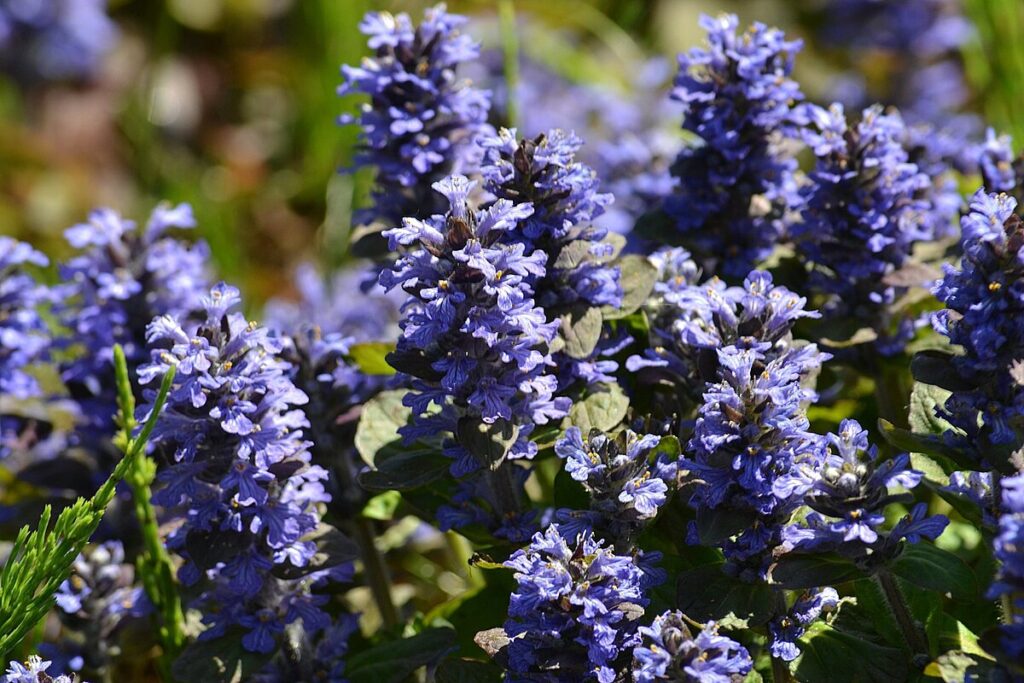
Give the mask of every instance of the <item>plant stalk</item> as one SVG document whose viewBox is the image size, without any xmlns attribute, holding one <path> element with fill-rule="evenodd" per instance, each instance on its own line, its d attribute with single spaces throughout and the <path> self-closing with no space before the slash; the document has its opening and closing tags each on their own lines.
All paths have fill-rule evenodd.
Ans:
<svg viewBox="0 0 1024 683">
<path fill-rule="evenodd" d="M 909 647 L 913 650 L 914 654 L 923 655 L 928 655 L 929 647 L 926 638 L 915 622 L 896 579 L 887 570 L 883 569 L 876 574 L 876 578 L 884 594 L 888 605 Z"/>
</svg>

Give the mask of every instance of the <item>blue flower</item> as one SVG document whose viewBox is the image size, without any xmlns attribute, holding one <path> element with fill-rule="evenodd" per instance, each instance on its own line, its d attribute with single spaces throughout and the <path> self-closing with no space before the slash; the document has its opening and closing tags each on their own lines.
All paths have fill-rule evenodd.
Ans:
<svg viewBox="0 0 1024 683">
<path fill-rule="evenodd" d="M 270 652 L 285 625 L 301 617 L 308 632 L 316 632 L 325 618 L 316 607 L 320 598 L 310 594 L 310 586 L 330 571 L 305 570 L 317 548 L 306 536 L 318 528 L 317 504 L 330 500 L 322 485 L 328 473 L 310 463 L 309 444 L 302 437 L 308 423 L 300 408 L 308 399 L 290 380 L 288 364 L 278 359 L 280 344 L 263 329 L 232 310 L 241 302 L 237 289 L 220 283 L 200 300 L 207 317 L 191 335 L 169 316 L 157 317 L 146 331 L 153 361 L 138 370 L 141 384 L 150 384 L 174 365 L 178 371 L 165 408 L 151 436 L 150 445 L 170 464 L 158 473 L 158 482 L 167 484 L 156 491 L 153 500 L 182 520 L 166 543 L 185 560 L 178 576 L 185 585 L 197 584 L 201 591 L 196 601 L 209 628 L 199 637 L 214 638 L 235 624 L 247 631 L 242 642 L 248 650 Z M 287 580 L 274 577 L 273 569 L 299 570 L 302 579 Z M 151 411 L 155 390 L 147 388 L 141 416 Z"/>
<path fill-rule="evenodd" d="M 989 589 L 988 598 L 1004 597 L 1013 607 L 1009 623 L 1002 625 L 999 641 L 1002 651 L 999 656 L 1007 665 L 1019 667 L 1024 657 L 1024 573 L 1024 473 L 1004 478 L 1000 481 L 1001 501 L 997 535 L 994 540 L 993 549 L 995 557 L 1000 562 L 995 581 Z"/>
<path fill-rule="evenodd" d="M 65 675 L 52 676 L 47 672 L 52 662 L 43 660 L 38 656 L 32 655 L 23 663 L 15 661 L 9 663 L 6 673 L 0 676 L 0 683 L 79 683 L 76 677 Z"/>
<path fill-rule="evenodd" d="M 812 623 L 838 607 L 840 599 L 835 589 L 828 587 L 805 592 L 798 597 L 788 614 L 776 618 L 769 623 L 769 650 L 772 656 L 787 662 L 793 661 L 799 656 L 800 650 L 797 641 Z"/>
<path fill-rule="evenodd" d="M 990 192 L 1012 192 L 1017 189 L 1021 173 L 1019 167 L 1020 163 L 1019 159 L 1015 159 L 1012 148 L 1012 139 L 1007 135 L 997 135 L 993 129 L 989 128 L 986 132 L 986 138 L 984 143 L 979 145 L 976 153 L 984 187 Z"/>
<path fill-rule="evenodd" d="M 797 118 L 793 106 L 804 97 L 791 75 L 794 55 L 801 49 L 801 41 L 787 41 L 782 31 L 756 23 L 741 34 L 734 14 L 715 17 L 701 16 L 700 25 L 707 33 L 707 48 L 697 48 L 679 56 L 679 71 L 671 97 L 686 106 L 683 128 L 699 137 L 701 144 L 685 147 L 670 170 L 679 183 L 665 201 L 664 210 L 674 222 L 685 247 L 692 251 L 709 271 L 728 277 L 742 276 L 767 256 L 784 233 L 787 209 L 799 203 L 794 175 L 796 161 L 780 150 L 781 139 L 792 136 Z"/>
<path fill-rule="evenodd" d="M 515 571 L 516 589 L 512 594 L 504 630 L 511 641 L 508 646 L 509 681 L 533 680 L 537 676 L 557 676 L 563 680 L 595 681 L 612 683 L 617 672 L 627 667 L 632 648 L 639 643 L 636 619 L 648 602 L 642 591 L 643 573 L 631 556 L 617 556 L 589 533 L 582 534 L 573 541 L 567 541 L 555 526 L 550 526 L 542 533 L 537 533 L 528 548 L 517 551 L 504 565 Z"/>
<path fill-rule="evenodd" d="M 372 206 L 357 213 L 356 220 L 361 223 L 380 222 L 387 226 L 397 226 L 405 216 L 423 218 L 444 211 L 444 204 L 430 189 L 433 183 L 453 173 L 473 172 L 481 154 L 474 141 L 478 135 L 491 130 L 486 121 L 490 103 L 490 93 L 473 88 L 468 81 L 458 79 L 457 71 L 461 63 L 478 57 L 478 45 L 460 30 L 467 18 L 445 12 L 444 4 L 426 10 L 421 24 L 414 27 L 408 14 L 368 13 L 360 26 L 374 55 L 357 66 L 343 65 L 344 84 L 338 89 L 340 95 L 359 94 L 370 97 L 357 116 L 342 116 L 341 122 L 360 126 L 360 148 L 354 162 L 354 168 L 373 167 L 377 173 Z"/>
<path fill-rule="evenodd" d="M 816 165 L 810 173 L 810 183 L 803 188 L 804 202 L 801 220 L 790 230 L 801 256 L 811 263 L 810 287 L 830 297 L 823 310 L 827 319 L 850 318 L 878 332 L 877 349 L 887 355 L 898 353 L 915 332 L 915 320 L 893 307 L 908 287 L 888 283 L 888 279 L 908 262 L 915 243 L 935 239 L 937 226 L 949 221 L 948 207 L 940 207 L 941 219 L 932 215 L 936 208 L 928 194 L 931 184 L 928 176 L 911 162 L 902 142 L 907 136 L 903 122 L 897 113 L 884 114 L 879 106 L 866 109 L 857 125 L 848 125 L 842 106 L 834 105 L 828 109 L 806 105 L 808 124 L 803 130 L 803 139 L 816 156 Z"/>
<path fill-rule="evenodd" d="M 632 680 L 638 683 L 654 683 L 658 681 L 680 681 L 692 683 L 729 683 L 749 673 L 753 665 L 751 657 L 745 648 L 728 637 L 720 635 L 716 623 L 710 622 L 694 637 L 681 613 L 677 611 L 669 611 L 656 617 L 651 626 L 644 626 L 638 629 L 643 641 L 633 651 L 633 662 Z"/>
</svg>

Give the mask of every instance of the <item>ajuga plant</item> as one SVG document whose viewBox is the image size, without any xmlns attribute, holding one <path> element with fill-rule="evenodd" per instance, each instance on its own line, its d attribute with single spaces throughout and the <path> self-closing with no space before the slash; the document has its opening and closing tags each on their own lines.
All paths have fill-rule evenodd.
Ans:
<svg viewBox="0 0 1024 683">
<path fill-rule="evenodd" d="M 923 190 L 929 187 L 929 178 L 911 162 L 903 145 L 904 124 L 896 112 L 884 113 L 880 107 L 867 108 L 855 124 L 848 123 L 843 108 L 837 104 L 827 109 L 811 105 L 805 108 L 809 122 L 803 130 L 804 140 L 814 153 L 817 162 L 804 189 L 802 219 L 790 231 L 802 257 L 812 265 L 809 287 L 827 297 L 822 310 L 827 320 L 852 320 L 871 331 L 877 351 L 886 356 L 899 353 L 915 332 L 916 318 L 901 307 L 901 299 L 912 285 L 927 286 L 927 277 L 906 269 L 915 243 L 935 239 L 935 227 L 943 222 L 930 217 L 935 207 Z"/>
<path fill-rule="evenodd" d="M 685 107 L 683 128 L 700 140 L 682 150 L 670 170 L 678 185 L 664 201 L 664 212 L 677 231 L 679 240 L 708 272 L 731 278 L 743 277 L 755 264 L 767 257 L 785 232 L 788 210 L 799 202 L 795 180 L 796 161 L 782 150 L 781 141 L 795 136 L 799 110 L 794 107 L 803 97 L 799 85 L 791 78 L 794 56 L 802 47 L 802 42 L 787 40 L 782 32 L 758 22 L 740 33 L 736 15 L 722 15 L 717 17 L 701 16 L 700 25 L 707 33 L 707 45 L 679 56 L 679 70 L 671 96 Z"/>
<path fill-rule="evenodd" d="M 344 115 L 340 122 L 360 126 L 360 147 L 353 168 L 373 168 L 376 174 L 371 206 L 360 211 L 355 219 L 362 224 L 379 223 L 388 228 L 400 224 L 404 217 L 426 218 L 445 209 L 443 200 L 432 191 L 432 184 L 453 173 L 471 173 L 478 164 L 480 151 L 475 144 L 476 136 L 491 129 L 486 123 L 491 94 L 475 88 L 457 74 L 460 63 L 477 58 L 479 46 L 461 30 L 468 19 L 447 12 L 443 4 L 426 10 L 422 22 L 414 26 L 409 14 L 368 13 L 360 25 L 374 54 L 357 66 L 343 65 L 344 84 L 338 89 L 340 95 L 358 94 L 370 97 L 357 115 Z"/>
<path fill-rule="evenodd" d="M 178 371 L 164 414 L 157 422 L 150 444 L 163 465 L 153 500 L 182 521 L 166 542 L 183 560 L 178 580 L 198 590 L 196 602 L 207 628 L 199 636 L 205 640 L 223 636 L 232 626 L 242 629 L 241 645 L 248 651 L 270 653 L 287 625 L 300 620 L 307 633 L 314 634 L 330 622 L 320 608 L 327 599 L 312 592 L 315 584 L 351 574 L 350 565 L 323 566 L 313 560 L 318 548 L 310 535 L 318 529 L 319 517 L 316 505 L 329 499 L 322 484 L 327 472 L 312 464 L 302 430 L 309 425 L 300 407 L 308 398 L 289 380 L 287 364 L 276 356 L 281 347 L 264 329 L 233 310 L 241 303 L 238 290 L 221 282 L 200 299 L 206 318 L 192 333 L 186 332 L 179 321 L 167 315 L 154 318 L 147 331 L 152 362 L 139 368 L 140 381 L 145 385 L 174 366 Z M 154 394 L 148 391 L 141 414 L 152 412 Z"/>
</svg>

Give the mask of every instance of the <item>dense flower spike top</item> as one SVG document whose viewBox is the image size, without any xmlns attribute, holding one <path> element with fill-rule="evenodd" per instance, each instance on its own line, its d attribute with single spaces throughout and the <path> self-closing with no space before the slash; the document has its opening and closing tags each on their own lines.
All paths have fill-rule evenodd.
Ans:
<svg viewBox="0 0 1024 683">
<path fill-rule="evenodd" d="M 94 210 L 87 222 L 69 228 L 65 234 L 69 244 L 85 251 L 60 267 L 64 299 L 59 311 L 61 322 L 72 332 L 68 343 L 84 347 L 61 366 L 61 376 L 82 413 L 78 434 L 84 445 L 99 448 L 114 434 L 113 417 L 117 409 L 113 370 L 113 346 L 118 343 L 123 347 L 131 371 L 146 359 L 146 326 L 159 314 L 182 319 L 199 310 L 201 293 L 209 286 L 206 271 L 209 252 L 204 242 L 189 246 L 168 235 L 171 229 L 190 229 L 196 226 L 191 209 L 186 203 L 176 206 L 164 205 L 156 206 L 144 228 L 108 209 Z"/>
<path fill-rule="evenodd" d="M 749 673 L 754 663 L 745 648 L 728 637 L 719 634 L 715 622 L 710 622 L 694 637 L 681 612 L 669 611 L 656 617 L 651 626 L 640 627 L 639 632 L 644 641 L 633 650 L 632 680 L 636 683 L 656 683 L 660 680 L 685 683 L 730 683 Z"/>
<path fill-rule="evenodd" d="M 23 400 L 40 397 L 42 391 L 36 378 L 28 371 L 33 364 L 45 360 L 50 342 L 49 331 L 39 308 L 53 301 L 53 294 L 26 272 L 26 266 L 45 266 L 48 262 L 47 258 L 27 245 L 5 236 L 0 236 L 0 395 L 10 399 Z M 6 399 L 0 413 L 3 424 L 0 430 L 0 458 L 4 458 L 15 444 L 23 425 L 21 419 L 7 412 L 15 407 Z"/>
<path fill-rule="evenodd" d="M 1024 675 L 1024 667 L 1020 666 L 1024 659 L 1024 473 L 1001 480 L 1001 507 L 997 534 L 994 541 L 994 556 L 1000 563 L 995 582 L 990 588 L 989 598 L 1003 597 L 1012 607 L 1008 623 L 1002 625 L 999 643 L 1002 652 L 997 653 L 999 660 L 1014 668 L 1017 675 Z"/>
<path fill-rule="evenodd" d="M 969 213 L 963 217 L 961 243 L 963 256 L 960 268 L 946 265 L 944 278 L 936 285 L 935 294 L 946 307 L 933 316 L 933 324 L 936 330 L 964 349 L 964 353 L 950 359 L 957 376 L 956 389 L 946 401 L 941 414 L 964 433 L 966 440 L 982 462 L 1008 472 L 1009 453 L 1020 445 L 1024 431 L 1024 390 L 1014 371 L 1021 359 L 1019 340 L 1024 338 L 1024 295 L 1020 292 L 1024 281 L 1024 224 L 1015 213 L 1016 201 L 1006 194 L 989 194 L 981 189 L 972 199 Z"/>
<path fill-rule="evenodd" d="M 30 656 L 26 662 L 11 662 L 4 675 L 0 675 L 0 683 L 79 683 L 77 677 L 66 675 L 51 676 L 48 671 L 51 665 L 51 661 L 46 661 L 37 656 Z"/>
<path fill-rule="evenodd" d="M 460 63 L 478 57 L 479 46 L 460 30 L 468 19 L 447 12 L 443 4 L 426 10 L 420 26 L 414 26 L 408 14 L 368 13 L 360 26 L 375 54 L 357 66 L 342 66 L 345 83 L 338 89 L 340 95 L 355 94 L 369 95 L 370 100 L 357 116 L 342 116 L 342 123 L 359 125 L 361 148 L 355 159 L 355 168 L 375 167 L 377 174 L 372 206 L 358 213 L 356 221 L 367 224 L 378 220 L 388 226 L 398 225 L 404 217 L 424 218 L 444 210 L 443 202 L 430 190 L 431 184 L 453 173 L 470 173 L 478 163 L 480 153 L 474 142 L 477 135 L 492 130 L 486 123 L 491 94 L 476 89 L 456 75 Z"/>
<path fill-rule="evenodd" d="M 787 207 L 796 204 L 795 160 L 779 151 L 780 137 L 793 135 L 794 104 L 804 97 L 791 75 L 794 55 L 802 47 L 801 41 L 787 41 L 782 31 L 757 23 L 740 33 L 736 15 L 714 17 L 702 16 L 700 25 L 707 33 L 707 48 L 694 48 L 679 57 L 679 71 L 671 97 L 686 106 L 683 128 L 701 138 L 701 145 L 683 148 L 671 171 L 678 180 L 677 190 L 665 201 L 665 210 L 679 229 L 684 243 L 711 272 L 730 277 L 742 277 L 759 261 L 766 257 L 783 234 Z"/>
<path fill-rule="evenodd" d="M 569 400 L 552 396 L 556 386 L 548 350 L 559 324 L 545 320 L 544 312 L 533 304 L 531 282 L 543 276 L 547 256 L 539 250 L 526 255 L 523 243 L 504 243 L 505 233 L 532 214 L 532 205 L 498 200 L 485 211 L 473 211 L 466 202 L 474 184 L 463 176 L 452 176 L 434 186 L 449 201 L 449 213 L 422 220 L 407 218 L 402 227 L 386 231 L 392 250 L 406 249 L 391 270 L 381 273 L 381 283 L 388 289 L 401 285 L 412 298 L 405 306 L 401 335 L 393 358 L 397 368 L 414 376 L 412 390 L 404 399 L 418 419 L 402 432 L 410 439 L 445 432 L 458 434 L 460 420 L 467 419 L 493 424 L 500 419 L 512 424 L 519 432 L 507 455 L 510 459 L 534 457 L 537 448 L 528 438 L 534 427 L 565 415 Z M 457 443 L 449 443 L 444 452 L 454 458 L 452 473 L 458 477 L 490 464 Z M 441 406 L 441 413 L 427 415 L 430 403 Z"/>
<path fill-rule="evenodd" d="M 631 557 L 616 555 L 590 533 L 583 534 L 568 542 L 554 525 L 545 531 L 536 534 L 528 548 L 518 551 L 504 564 L 515 571 L 517 586 L 511 597 L 505 631 L 511 641 L 508 646 L 508 681 L 561 680 L 613 682 L 617 672 L 627 669 L 632 648 L 639 643 L 636 619 L 648 602 L 642 591 L 643 573 Z"/>
<path fill-rule="evenodd" d="M 899 352 L 914 332 L 914 321 L 891 310 L 898 297 L 906 291 L 906 285 L 889 284 L 889 279 L 908 262 L 915 242 L 934 239 L 936 222 L 930 216 L 934 206 L 923 193 L 929 188 L 929 178 L 911 162 L 902 144 L 906 131 L 899 115 L 873 107 L 865 110 L 856 125 L 848 125 L 843 108 L 837 104 L 828 109 L 810 105 L 806 107 L 809 123 L 802 136 L 817 158 L 815 167 L 810 174 L 811 183 L 803 189 L 806 201 L 801 222 L 793 226 L 792 234 L 802 256 L 812 264 L 811 286 L 831 297 L 824 310 L 828 317 L 849 317 L 876 331 L 879 351 L 889 354 Z"/>
<path fill-rule="evenodd" d="M 23 81 L 50 80 L 70 78 L 85 78 L 93 75 L 104 56 L 113 46 L 118 34 L 116 27 L 105 13 L 106 0 L 44 0 L 29 2 L 6 0 L 0 3 L 0 69 Z"/>
<path fill-rule="evenodd" d="M 175 383 L 150 441 L 167 465 L 157 476 L 162 485 L 153 500 L 184 518 L 167 543 L 186 560 L 178 575 L 189 586 L 206 579 L 199 602 L 209 627 L 202 637 L 221 635 L 231 625 L 245 628 L 244 646 L 251 651 L 269 652 L 286 625 L 301 617 L 308 632 L 314 632 L 326 622 L 304 580 L 275 579 L 272 569 L 307 575 L 316 544 L 302 539 L 318 527 L 317 503 L 327 501 L 322 482 L 328 476 L 321 468 L 309 465 L 308 443 L 302 439 L 307 420 L 299 408 L 308 398 L 289 380 L 287 365 L 276 358 L 281 346 L 263 329 L 232 310 L 240 304 L 238 290 L 221 283 L 201 299 L 207 318 L 192 335 L 170 316 L 158 316 L 146 330 L 153 362 L 139 369 L 140 382 L 148 384 L 161 377 L 173 364 L 177 369 Z M 139 412 L 146 415 L 153 405 L 147 403 Z M 146 390 L 147 402 L 153 399 L 156 391 Z"/>
<path fill-rule="evenodd" d="M 677 466 L 662 453 L 653 455 L 661 437 L 650 434 L 640 436 L 628 428 L 613 439 L 598 430 L 592 430 L 585 441 L 579 427 L 570 427 L 555 445 L 555 453 L 565 461 L 564 468 L 574 480 L 581 482 L 591 497 L 591 509 L 585 512 L 562 511 L 560 527 L 565 534 L 574 535 L 570 528 L 588 529 L 624 551 L 648 521 L 653 520 L 676 484 Z"/>
<path fill-rule="evenodd" d="M 783 287 L 775 285 L 770 273 L 761 270 L 749 273 L 742 286 L 728 286 L 717 277 L 697 285 L 698 271 L 684 250 L 662 250 L 653 259 L 661 271 L 652 298 L 644 305 L 651 321 L 650 346 L 642 356 L 633 356 L 627 362 L 627 368 L 632 371 L 650 368 L 667 375 L 681 388 L 698 398 L 704 391 L 705 383 L 718 381 L 721 349 L 732 346 L 762 351 L 765 361 L 782 359 L 799 374 L 805 374 L 818 367 L 828 356 L 819 352 L 815 345 L 795 345 L 791 330 L 798 319 L 820 317 L 816 311 L 806 309 L 806 299 Z"/>
<path fill-rule="evenodd" d="M 870 567 L 894 556 L 902 539 L 914 543 L 924 538 L 935 540 L 950 521 L 942 515 L 927 516 L 925 503 L 919 503 L 888 532 L 882 531 L 886 506 L 893 502 L 908 502 L 907 497 L 892 493 L 891 487 L 913 488 L 922 480 L 922 473 L 909 468 L 909 456 L 904 454 L 880 462 L 877 448 L 869 443 L 868 435 L 856 420 L 848 419 L 841 423 L 838 433 L 827 435 L 829 446 L 819 458 L 809 457 L 802 459 L 788 476 L 780 478 L 774 485 L 775 494 L 786 499 L 801 498 L 812 510 L 802 522 L 787 527 L 782 533 L 787 546 L 797 552 L 838 552 Z"/>
</svg>

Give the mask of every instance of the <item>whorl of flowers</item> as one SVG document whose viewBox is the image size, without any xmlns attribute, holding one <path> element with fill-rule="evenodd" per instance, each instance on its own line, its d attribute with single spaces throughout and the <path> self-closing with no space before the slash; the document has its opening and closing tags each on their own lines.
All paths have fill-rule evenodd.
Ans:
<svg viewBox="0 0 1024 683">
<path fill-rule="evenodd" d="M 997 193 L 1001 192 L 1012 193 L 1017 189 L 1024 171 L 1021 167 L 1022 160 L 1014 156 L 1012 148 L 1012 140 L 1009 135 L 997 135 L 993 129 L 989 128 L 986 132 L 986 138 L 984 143 L 978 145 L 976 152 L 978 165 L 982 178 L 982 185 L 987 191 Z"/>
<path fill-rule="evenodd" d="M 710 622 L 694 636 L 681 613 L 677 611 L 668 611 L 656 617 L 651 626 L 643 626 L 638 629 L 643 642 L 633 650 L 632 680 L 636 683 L 655 683 L 659 681 L 669 681 L 691 683 L 730 683 L 748 674 L 754 664 L 746 648 L 727 637 L 719 634 L 715 622 Z"/>
<path fill-rule="evenodd" d="M 570 427 L 555 445 L 555 452 L 563 460 L 566 472 L 576 481 L 580 482 L 590 495 L 591 505 L 589 511 L 577 512 L 565 510 L 559 519 L 562 533 L 572 536 L 574 528 L 588 529 L 619 547 L 633 540 L 646 523 L 654 518 L 676 485 L 677 465 L 662 454 L 651 457 L 660 440 L 659 436 L 651 434 L 639 435 L 628 428 L 612 438 L 597 430 L 592 430 L 585 441 L 579 427 Z"/>
<path fill-rule="evenodd" d="M 1016 200 L 1006 194 L 989 194 L 981 189 L 972 199 L 969 212 L 961 221 L 962 261 L 959 268 L 946 264 L 943 278 L 935 287 L 935 294 L 946 307 L 933 316 L 933 325 L 938 332 L 964 349 L 964 354 L 952 357 L 951 363 L 960 385 L 945 402 L 940 414 L 962 431 L 981 457 L 998 468 L 1004 464 L 999 452 L 1017 447 L 1024 432 L 1024 391 L 1013 370 L 1022 359 L 1019 342 L 1024 334 L 1024 251 L 1024 225 L 1015 212 Z"/>
<path fill-rule="evenodd" d="M 779 496 L 774 489 L 777 481 L 789 472 L 795 461 L 820 448 L 820 438 L 810 432 L 804 404 L 817 398 L 814 392 L 801 386 L 802 366 L 784 355 L 769 361 L 763 346 L 748 348 L 729 346 L 718 350 L 719 380 L 707 386 L 684 464 L 696 481 L 689 504 L 701 513 L 715 514 L 716 509 L 738 511 L 751 516 L 751 525 L 723 544 L 729 571 L 749 581 L 764 576 L 772 549 L 779 545 L 781 527 L 800 504 L 799 500 Z M 695 526 L 691 531 L 691 541 L 698 541 Z"/>
<path fill-rule="evenodd" d="M 151 610 L 151 605 L 141 586 L 135 582 L 135 568 L 126 561 L 123 544 L 114 540 L 91 546 L 74 561 L 71 575 L 61 586 L 56 595 L 59 616 L 63 625 L 81 636 L 81 640 L 71 644 L 83 659 L 83 665 L 93 671 L 108 666 L 117 633 L 132 620 L 147 616 Z"/>
<path fill-rule="evenodd" d="M 1003 657 L 1012 666 L 1016 663 L 1017 673 L 1021 673 L 1021 663 L 1024 659 L 1024 473 L 1001 480 L 1001 507 L 997 534 L 994 540 L 994 554 L 999 563 L 996 579 L 989 591 L 989 598 L 1003 597 L 1012 607 L 1009 622 L 1000 627 L 1001 632 L 999 641 Z"/>
<path fill-rule="evenodd" d="M 773 620 L 769 624 L 770 643 L 769 650 L 772 656 L 787 662 L 792 661 L 801 654 L 797 642 L 811 624 L 829 612 L 836 609 L 841 601 L 836 590 L 830 587 L 821 589 L 809 590 L 800 595 L 788 613 Z"/>
<path fill-rule="evenodd" d="M 627 668 L 632 649 L 639 643 L 636 618 L 648 602 L 642 591 L 643 573 L 632 557 L 616 555 L 590 533 L 582 533 L 573 541 L 567 541 L 554 525 L 535 535 L 529 547 L 518 551 L 504 564 L 515 571 L 516 588 L 512 594 L 504 630 L 511 641 L 508 646 L 509 680 L 536 680 L 540 677 L 562 680 L 613 682 L 617 672 Z"/>
<path fill-rule="evenodd" d="M 53 293 L 38 283 L 26 270 L 26 266 L 44 266 L 48 264 L 47 258 L 26 244 L 5 236 L 0 236 L 0 392 L 6 399 L 0 414 L 3 424 L 0 434 L 0 458 L 5 457 L 18 439 L 22 424 L 21 418 L 8 414 L 10 399 L 23 400 L 40 397 L 41 389 L 35 377 L 28 371 L 32 365 L 46 358 L 50 342 L 49 331 L 39 309 L 53 301 Z"/>
<path fill-rule="evenodd" d="M 113 47 L 118 35 L 117 28 L 105 13 L 106 0 L 40 0 L 31 2 L 0 2 L 0 69 L 23 81 L 52 80 L 89 77 L 96 72 L 104 55 Z"/>
<path fill-rule="evenodd" d="M 686 106 L 683 128 L 699 137 L 701 144 L 684 148 L 671 169 L 679 184 L 664 204 L 682 237 L 684 245 L 699 257 L 701 264 L 715 266 L 709 270 L 724 276 L 742 276 L 769 254 L 783 233 L 787 206 L 796 205 L 795 161 L 779 151 L 780 138 L 792 135 L 795 103 L 804 98 L 796 82 L 790 78 L 795 53 L 801 49 L 801 41 L 787 41 L 782 31 L 757 23 L 740 33 L 735 15 L 723 15 L 716 18 L 701 16 L 700 25 L 707 33 L 707 48 L 695 48 L 679 57 L 679 71 L 671 97 Z"/>
<path fill-rule="evenodd" d="M 356 154 L 354 168 L 373 167 L 377 173 L 372 206 L 358 213 L 357 221 L 363 223 L 378 221 L 388 226 L 399 225 L 404 217 L 427 217 L 446 208 L 430 188 L 433 183 L 453 173 L 468 173 L 475 169 L 480 153 L 474 142 L 477 135 L 492 130 L 486 122 L 491 94 L 474 88 L 466 81 L 457 78 L 459 63 L 478 58 L 479 46 L 459 29 L 468 21 L 465 17 L 448 13 L 443 4 L 425 10 L 423 21 L 415 27 L 407 14 L 367 13 L 360 26 L 374 55 L 357 66 L 343 65 L 344 84 L 338 88 L 339 95 L 360 94 L 370 97 L 357 116 L 342 116 L 342 123 L 359 125 L 361 149 Z"/>
<path fill-rule="evenodd" d="M 24 663 L 15 661 L 10 662 L 5 674 L 0 676 L 0 683 L 79 683 L 77 677 L 66 675 L 51 676 L 48 671 L 51 665 L 51 661 L 46 661 L 33 654 Z"/>
<path fill-rule="evenodd" d="M 319 521 L 315 505 L 329 499 L 322 486 L 327 472 L 311 464 L 303 431 L 309 424 L 299 407 L 308 399 L 289 379 L 287 364 L 276 358 L 281 346 L 263 328 L 232 311 L 240 302 L 237 289 L 220 283 L 200 300 L 207 317 L 193 334 L 170 316 L 158 316 L 146 330 L 153 362 L 139 369 L 140 382 L 149 384 L 176 365 L 176 380 L 150 441 L 166 465 L 157 476 L 161 485 L 153 500 L 182 518 L 182 524 L 169 536 L 168 545 L 186 561 L 178 575 L 185 585 L 203 584 L 198 602 L 210 627 L 200 637 L 215 637 L 234 624 L 244 628 L 243 646 L 252 651 L 269 652 L 286 625 L 301 618 L 307 631 L 313 633 L 327 622 L 305 580 L 276 579 L 272 571 L 306 568 L 316 550 L 315 544 L 302 538 L 316 529 Z M 149 402 L 140 409 L 143 415 L 153 408 Z M 156 393 L 150 389 L 145 395 L 150 402 Z"/>
<path fill-rule="evenodd" d="M 921 538 L 936 539 L 950 521 L 942 515 L 927 516 L 925 504 L 919 503 L 888 532 L 883 530 L 886 506 L 893 502 L 907 502 L 904 497 L 892 492 L 891 487 L 913 488 L 922 480 L 922 473 L 910 468 L 907 453 L 880 462 L 877 447 L 870 444 L 867 433 L 855 419 L 842 420 L 838 433 L 827 435 L 828 446 L 817 459 L 811 452 L 797 464 L 789 475 L 774 483 L 774 493 L 784 499 L 799 499 L 812 510 L 802 522 L 785 527 L 782 534 L 787 547 L 797 552 L 837 552 L 869 566 L 892 557 L 898 550 L 901 539 L 916 544 Z"/>
<path fill-rule="evenodd" d="M 662 250 L 651 259 L 659 266 L 660 276 L 646 309 L 651 322 L 650 346 L 642 356 L 634 356 L 627 360 L 627 367 L 631 372 L 649 368 L 671 376 L 674 382 L 699 397 L 703 393 L 705 382 L 718 382 L 719 350 L 731 346 L 761 350 L 766 361 L 785 357 L 785 363 L 802 375 L 817 368 L 828 356 L 819 352 L 814 345 L 799 346 L 793 343 L 792 328 L 798 319 L 819 317 L 818 312 L 805 309 L 806 299 L 782 286 L 774 285 L 771 274 L 764 271 L 751 271 L 741 286 L 730 286 L 716 277 L 697 285 L 698 271 L 684 250 Z"/>
<path fill-rule="evenodd" d="M 484 211 L 473 211 L 466 202 L 474 184 L 463 176 L 453 176 L 433 186 L 450 202 L 448 213 L 423 220 L 407 218 L 402 227 L 386 231 L 392 250 L 405 250 L 391 269 L 381 273 L 381 282 L 388 290 L 400 285 L 411 297 L 405 308 L 393 364 L 415 377 L 404 402 L 414 410 L 415 423 L 402 431 L 409 438 L 446 433 L 457 435 L 461 419 L 477 420 L 490 425 L 502 419 L 518 431 L 506 457 L 532 459 L 538 448 L 528 438 L 535 426 L 566 415 L 568 399 L 552 397 L 557 385 L 548 348 L 555 336 L 559 321 L 549 322 L 534 302 L 531 284 L 545 274 L 546 253 L 538 250 L 526 255 L 523 243 L 505 243 L 506 233 L 533 212 L 532 206 L 499 199 Z M 444 452 L 453 459 L 452 474 L 459 477 L 489 465 L 454 440 L 447 441 Z M 427 414 L 431 403 L 441 407 L 440 413 Z"/>
<path fill-rule="evenodd" d="M 828 317 L 851 317 L 878 332 L 878 349 L 884 353 L 897 353 L 914 333 L 914 322 L 908 317 L 894 317 L 889 309 L 907 288 L 886 283 L 888 278 L 908 262 L 915 242 L 934 239 L 937 222 L 931 216 L 934 207 L 924 194 L 930 186 L 928 177 L 911 162 L 901 142 L 905 136 L 904 124 L 897 113 L 886 114 L 878 107 L 866 108 L 856 125 L 848 125 L 842 106 L 834 105 L 828 109 L 810 105 L 806 109 L 809 122 L 802 136 L 817 158 L 809 183 L 803 190 L 805 198 L 801 222 L 792 227 L 792 235 L 803 258 L 813 263 L 810 286 L 832 297 L 824 310 Z"/>
<path fill-rule="evenodd" d="M 131 371 L 146 360 L 146 327 L 158 314 L 185 319 L 200 310 L 200 296 L 209 286 L 205 269 L 209 253 L 205 244 L 187 245 L 166 234 L 173 228 L 188 229 L 196 227 L 192 211 L 186 203 L 177 206 L 161 205 L 155 208 L 143 229 L 109 209 L 100 209 L 91 213 L 88 222 L 71 227 L 65 233 L 68 243 L 84 252 L 61 266 L 63 303 L 59 311 L 61 321 L 70 331 L 68 344 L 76 347 L 73 358 L 61 366 L 62 378 L 80 409 L 82 423 L 78 428 L 79 439 L 87 446 L 101 447 L 115 432 L 113 418 L 117 409 L 113 367 L 113 347 L 118 343 L 123 347 Z"/>
</svg>

